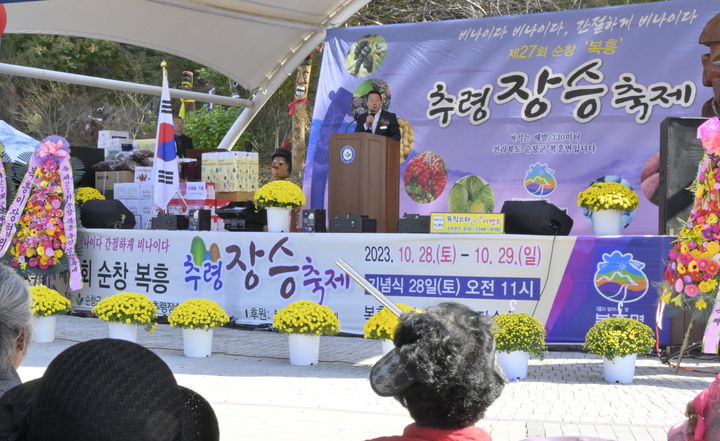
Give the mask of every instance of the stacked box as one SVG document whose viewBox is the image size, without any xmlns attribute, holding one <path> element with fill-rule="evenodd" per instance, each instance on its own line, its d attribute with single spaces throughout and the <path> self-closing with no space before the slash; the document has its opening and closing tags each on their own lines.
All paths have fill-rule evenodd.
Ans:
<svg viewBox="0 0 720 441">
<path fill-rule="evenodd" d="M 201 175 L 203 181 L 214 182 L 216 185 L 216 191 L 226 192 L 241 191 L 254 191 L 258 189 L 259 175 L 259 157 L 257 153 L 243 152 L 232 152 L 211 152 L 203 154 L 202 159 Z"/>
<path fill-rule="evenodd" d="M 154 153 L 156 150 L 156 139 L 152 138 L 153 139 L 136 139 L 132 141 L 134 151 L 135 150 L 143 150 L 150 151 Z"/>
<path fill-rule="evenodd" d="M 133 214 L 136 220 L 136 224 L 135 229 L 145 229 L 152 215 L 153 207 L 153 188 L 152 184 L 128 182 L 126 183 L 118 183 L 114 184 L 114 192 L 115 198 L 125 205 Z"/>
<path fill-rule="evenodd" d="M 130 132 L 125 131 L 102 130 L 98 132 L 98 148 L 104 149 L 106 157 L 116 156 L 119 153 L 123 151 L 132 151 L 133 149 L 132 141 L 130 138 Z"/>
<path fill-rule="evenodd" d="M 95 188 L 99 191 L 106 197 L 113 197 L 113 191 L 115 183 L 132 183 L 134 180 L 134 175 L 132 171 L 107 171 L 101 172 L 95 172 Z"/>
</svg>

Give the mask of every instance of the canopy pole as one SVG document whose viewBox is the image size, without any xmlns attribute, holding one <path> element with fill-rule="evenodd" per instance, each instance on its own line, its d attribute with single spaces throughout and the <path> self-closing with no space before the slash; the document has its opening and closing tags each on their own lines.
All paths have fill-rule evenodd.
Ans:
<svg viewBox="0 0 720 441">
<path fill-rule="evenodd" d="M 294 55 L 285 61 L 275 72 L 272 76 L 261 85 L 252 100 L 252 104 L 244 109 L 230 128 L 220 143 L 217 148 L 220 149 L 230 150 L 253 119 L 272 95 L 268 90 L 276 91 L 282 83 L 296 68 L 312 50 L 316 46 L 320 44 L 325 38 L 325 29 L 311 36 L 295 51 Z"/>
<path fill-rule="evenodd" d="M 9 64 L 0 63 L 0 74 L 4 74 L 65 83 L 129 92 L 160 96 L 162 91 L 162 87 L 82 75 Z M 171 98 L 180 98 L 235 107 L 243 107 L 248 108 L 253 106 L 253 102 L 249 100 L 182 90 L 178 89 L 170 89 Z"/>
</svg>

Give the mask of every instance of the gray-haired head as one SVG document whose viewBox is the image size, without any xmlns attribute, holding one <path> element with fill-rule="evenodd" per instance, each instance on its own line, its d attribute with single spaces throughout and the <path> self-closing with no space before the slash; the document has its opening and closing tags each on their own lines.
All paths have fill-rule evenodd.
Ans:
<svg viewBox="0 0 720 441">
<path fill-rule="evenodd" d="M 31 334 L 32 312 L 32 301 L 25 280 L 12 269 L 0 263 L 0 372 L 9 369 L 11 365 L 11 360 L 16 351 L 19 338 L 25 338 L 28 342 Z"/>
</svg>

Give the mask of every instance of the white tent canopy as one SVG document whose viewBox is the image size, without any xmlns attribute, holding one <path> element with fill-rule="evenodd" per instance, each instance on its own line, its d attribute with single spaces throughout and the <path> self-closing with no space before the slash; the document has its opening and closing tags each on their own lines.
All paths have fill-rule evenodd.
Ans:
<svg viewBox="0 0 720 441">
<path fill-rule="evenodd" d="M 244 110 L 223 141 L 221 147 L 227 148 L 232 145 L 266 101 L 315 46 L 324 41 L 326 29 L 340 25 L 371 0 L 85 0 L 48 0 L 5 4 L 7 19 L 6 33 L 47 34 L 75 36 L 114 41 L 145 47 L 172 54 L 200 63 L 227 76 L 253 92 L 252 106 Z"/>
</svg>

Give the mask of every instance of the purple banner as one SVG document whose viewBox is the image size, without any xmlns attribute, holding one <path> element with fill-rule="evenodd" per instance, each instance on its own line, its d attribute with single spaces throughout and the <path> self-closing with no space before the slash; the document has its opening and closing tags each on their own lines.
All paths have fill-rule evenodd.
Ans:
<svg viewBox="0 0 720 441">
<path fill-rule="evenodd" d="M 398 116 L 403 133 L 400 193 L 400 212 L 427 214 L 431 212 L 499 212 L 503 202 L 514 198 L 545 199 L 568 211 L 575 221 L 572 235 L 590 234 L 592 227 L 577 204 L 577 195 L 596 180 L 619 181 L 631 186 L 640 196 L 640 209 L 625 214 L 626 234 L 657 234 L 658 210 L 641 191 L 641 171 L 650 158 L 659 151 L 660 121 L 669 116 L 699 116 L 702 103 L 712 97 L 712 90 L 701 85 L 701 55 L 708 50 L 697 41 L 703 27 L 720 9 L 715 2 L 684 0 L 540 14 L 427 23 L 333 29 L 328 32 L 314 112 L 303 187 L 314 209 L 326 206 L 329 137 L 333 133 L 355 130 L 354 118 L 367 110 L 362 96 L 373 89 L 382 91 L 386 109 Z"/>
<path fill-rule="evenodd" d="M 653 284 L 662 280 L 663 266 L 662 257 L 669 251 L 672 237 L 622 237 L 612 238 L 578 237 L 576 241 L 546 324 L 548 342 L 582 343 L 586 333 L 593 324 L 606 318 L 622 316 L 637 319 L 654 329 L 657 297 Z M 663 326 L 660 343 L 665 344 L 669 336 L 669 326 Z"/>
</svg>

